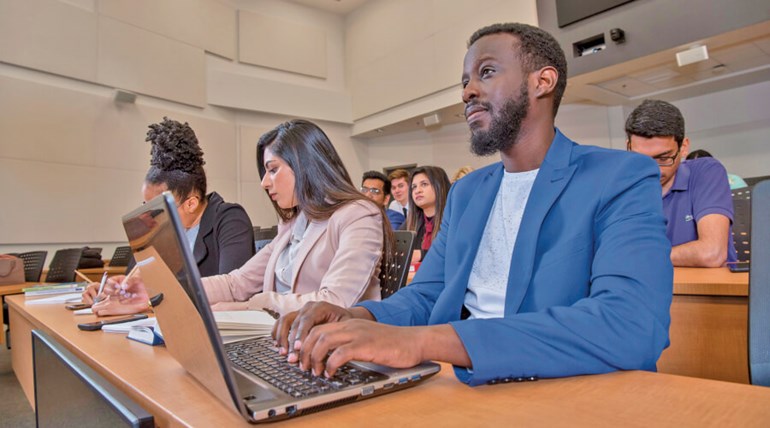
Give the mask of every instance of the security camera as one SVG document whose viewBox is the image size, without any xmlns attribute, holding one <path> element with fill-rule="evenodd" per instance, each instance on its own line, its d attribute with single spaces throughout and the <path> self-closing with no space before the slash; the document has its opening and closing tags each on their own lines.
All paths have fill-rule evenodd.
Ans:
<svg viewBox="0 0 770 428">
<path fill-rule="evenodd" d="M 614 28 L 609 31 L 611 41 L 618 43 L 624 43 L 625 41 L 625 34 L 623 30 L 619 28 Z"/>
</svg>

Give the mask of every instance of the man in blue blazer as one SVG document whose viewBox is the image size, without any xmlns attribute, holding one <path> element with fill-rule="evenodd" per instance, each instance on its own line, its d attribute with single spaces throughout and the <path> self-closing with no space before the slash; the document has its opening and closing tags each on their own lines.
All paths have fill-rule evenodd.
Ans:
<svg viewBox="0 0 770 428">
<path fill-rule="evenodd" d="M 636 369 L 655 370 L 658 357 L 667 345 L 673 273 L 660 196 L 659 170 L 649 158 L 631 153 L 577 145 L 554 128 L 554 118 L 566 84 L 566 60 L 556 41 L 541 29 L 521 24 L 498 24 L 478 30 L 471 38 L 463 72 L 463 99 L 472 136 L 470 149 L 478 154 L 500 153 L 502 161 L 471 173 L 451 188 L 440 231 L 412 283 L 383 302 L 365 302 L 349 310 L 325 304 L 312 304 L 280 320 L 274 332 L 284 353 L 315 373 L 332 375 L 342 363 L 354 359 L 405 368 L 427 359 L 453 363 L 458 379 L 471 385 Z"/>
</svg>

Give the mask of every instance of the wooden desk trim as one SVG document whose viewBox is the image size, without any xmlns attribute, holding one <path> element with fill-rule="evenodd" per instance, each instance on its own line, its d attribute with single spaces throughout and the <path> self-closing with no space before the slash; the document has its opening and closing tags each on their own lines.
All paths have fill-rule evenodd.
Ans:
<svg viewBox="0 0 770 428">
<path fill-rule="evenodd" d="M 748 296 L 749 275 L 748 272 L 733 273 L 727 267 L 717 268 L 688 268 L 678 267 L 674 269 L 674 295 L 699 295 L 722 296 Z"/>
<path fill-rule="evenodd" d="M 770 425 L 770 389 L 730 383 L 637 371 L 470 388 L 457 381 L 448 365 L 443 364 L 441 373 L 415 388 L 299 418 L 292 422 L 292 426 L 350 426 L 364 424 L 371 427 L 427 425 L 455 426 L 506 425 L 514 424 L 524 426 L 560 425 L 683 426 L 719 425 L 764 427 Z M 20 378 L 25 374 L 18 365 L 31 366 L 31 354 L 25 355 L 30 361 L 22 361 L 23 348 L 17 349 L 16 341 L 29 344 L 29 329 L 41 328 L 154 415 L 158 426 L 250 426 L 235 413 L 221 404 L 179 366 L 163 347 L 153 347 L 126 340 L 123 336 L 99 332 L 82 332 L 76 329 L 73 317 L 60 307 L 25 306 L 23 296 L 11 296 L 9 300 L 12 314 L 20 320 L 14 323 L 14 369 L 23 385 L 32 380 Z M 22 325 L 28 325 L 26 337 L 15 330 Z"/>
</svg>

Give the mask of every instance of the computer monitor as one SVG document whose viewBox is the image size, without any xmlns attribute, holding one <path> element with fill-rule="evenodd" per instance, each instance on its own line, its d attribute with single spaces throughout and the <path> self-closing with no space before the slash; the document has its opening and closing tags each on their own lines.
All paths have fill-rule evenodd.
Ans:
<svg viewBox="0 0 770 428">
<path fill-rule="evenodd" d="M 61 427 L 65 426 L 82 427 L 154 427 L 154 418 L 136 403 L 48 335 L 41 330 L 32 331 L 36 421 L 38 427 Z"/>
</svg>

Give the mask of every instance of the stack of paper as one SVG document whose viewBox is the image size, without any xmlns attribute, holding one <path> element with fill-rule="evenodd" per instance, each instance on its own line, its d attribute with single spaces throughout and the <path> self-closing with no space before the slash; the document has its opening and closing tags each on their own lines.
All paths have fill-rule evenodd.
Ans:
<svg viewBox="0 0 770 428">
<path fill-rule="evenodd" d="M 38 296 L 52 294 L 59 294 L 80 292 L 82 293 L 85 289 L 87 285 L 86 283 L 66 283 L 62 284 L 53 285 L 47 284 L 39 284 L 22 289 L 26 297 L 27 296 Z"/>
<path fill-rule="evenodd" d="M 26 298 L 25 303 L 27 305 L 50 304 L 59 304 L 80 302 L 83 293 L 77 292 L 78 293 L 57 294 L 52 296 L 42 297 L 38 297 Z"/>
<path fill-rule="evenodd" d="M 225 342 L 269 335 L 276 320 L 266 312 L 251 310 L 245 311 L 215 311 L 213 312 L 220 335 Z"/>
</svg>

